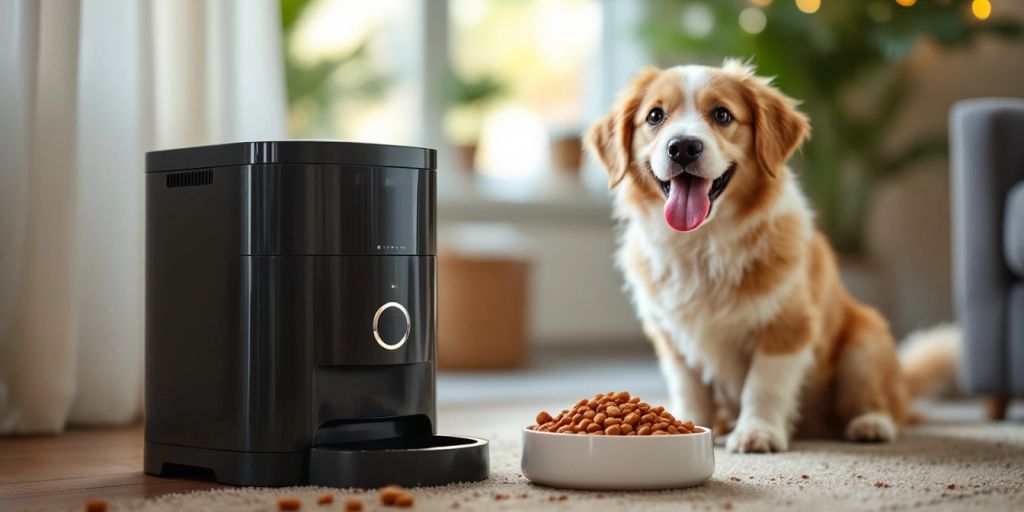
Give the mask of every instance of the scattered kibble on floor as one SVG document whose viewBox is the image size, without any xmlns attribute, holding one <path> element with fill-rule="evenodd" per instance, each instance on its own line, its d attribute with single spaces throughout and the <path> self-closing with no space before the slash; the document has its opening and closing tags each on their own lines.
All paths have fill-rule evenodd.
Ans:
<svg viewBox="0 0 1024 512">
<path fill-rule="evenodd" d="M 397 496 L 394 503 L 396 506 L 405 508 L 406 507 L 410 507 L 414 505 L 414 499 L 410 493 L 403 492 Z"/>
<path fill-rule="evenodd" d="M 380 489 L 379 496 L 381 503 L 385 505 L 395 505 L 398 496 L 404 493 L 403 489 L 399 486 L 395 485 L 389 485 Z"/>
<path fill-rule="evenodd" d="M 277 499 L 278 505 L 278 509 L 282 511 L 296 511 L 301 509 L 301 499 L 294 497 L 281 497 Z"/>
<path fill-rule="evenodd" d="M 413 496 L 398 485 L 389 485 L 380 489 L 379 496 L 381 503 L 388 506 L 395 506 L 404 508 L 414 506 L 415 500 Z"/>
<path fill-rule="evenodd" d="M 101 499 L 91 499 L 85 503 L 85 508 L 84 506 L 86 512 L 106 512 L 108 509 L 108 504 L 105 500 Z"/>
</svg>

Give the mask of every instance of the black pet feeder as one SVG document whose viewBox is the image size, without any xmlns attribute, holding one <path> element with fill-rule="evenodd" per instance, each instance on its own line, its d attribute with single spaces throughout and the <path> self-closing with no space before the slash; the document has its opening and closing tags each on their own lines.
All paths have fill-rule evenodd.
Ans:
<svg viewBox="0 0 1024 512">
<path fill-rule="evenodd" d="M 435 151 L 421 148 L 334 142 L 285 141 L 236 143 L 150 152 L 146 162 L 146 378 L 145 473 L 160 475 L 201 472 L 227 484 L 273 486 L 312 484 L 340 487 L 374 487 L 390 483 L 411 486 L 482 480 L 488 477 L 488 446 L 486 440 L 436 435 Z"/>
</svg>

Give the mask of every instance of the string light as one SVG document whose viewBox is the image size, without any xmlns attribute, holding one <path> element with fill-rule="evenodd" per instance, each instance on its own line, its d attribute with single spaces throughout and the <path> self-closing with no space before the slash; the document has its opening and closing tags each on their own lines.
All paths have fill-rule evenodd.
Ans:
<svg viewBox="0 0 1024 512">
<path fill-rule="evenodd" d="M 796 5 L 799 10 L 805 13 L 810 14 L 815 13 L 819 9 L 821 4 L 821 0 L 796 0 Z"/>
<path fill-rule="evenodd" d="M 978 20 L 986 20 L 991 14 L 992 7 L 989 0 L 973 0 L 971 6 L 972 13 Z"/>
<path fill-rule="evenodd" d="M 913 6 L 916 2 L 916 0 L 895 0 L 898 4 L 904 7 L 908 7 Z"/>
</svg>

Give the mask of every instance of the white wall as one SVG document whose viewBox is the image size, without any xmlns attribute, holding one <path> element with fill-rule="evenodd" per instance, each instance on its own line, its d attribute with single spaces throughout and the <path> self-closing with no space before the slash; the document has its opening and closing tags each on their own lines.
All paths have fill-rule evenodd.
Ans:
<svg viewBox="0 0 1024 512">
<path fill-rule="evenodd" d="M 506 251 L 524 255 L 532 261 L 528 309 L 529 335 L 533 344 L 618 344 L 643 342 L 643 337 L 628 297 L 623 291 L 621 274 L 614 265 L 615 235 L 610 198 L 584 193 L 577 184 L 575 194 L 567 193 L 554 197 L 539 197 L 528 202 L 448 198 L 439 205 L 439 244 L 441 248 L 475 246 L 480 250 L 491 244 L 478 239 L 469 244 L 455 242 L 466 237 L 452 234 L 473 223 L 499 223 L 516 233 L 504 246 L 513 245 Z M 491 237 L 501 236 L 500 230 L 490 229 L 486 234 Z"/>
</svg>

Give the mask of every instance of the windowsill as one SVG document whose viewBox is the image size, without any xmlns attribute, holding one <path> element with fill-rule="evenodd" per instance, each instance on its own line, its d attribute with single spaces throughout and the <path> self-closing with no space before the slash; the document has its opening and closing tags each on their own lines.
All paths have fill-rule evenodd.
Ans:
<svg viewBox="0 0 1024 512">
<path fill-rule="evenodd" d="M 551 172 L 541 175 L 513 178 L 502 178 L 473 173 L 461 172 L 453 174 L 440 184 L 438 192 L 438 217 L 441 222 L 513 222 L 578 223 L 579 222 L 611 224 L 612 200 L 606 192 L 592 190 L 583 184 L 579 176 L 557 172 Z"/>
</svg>

